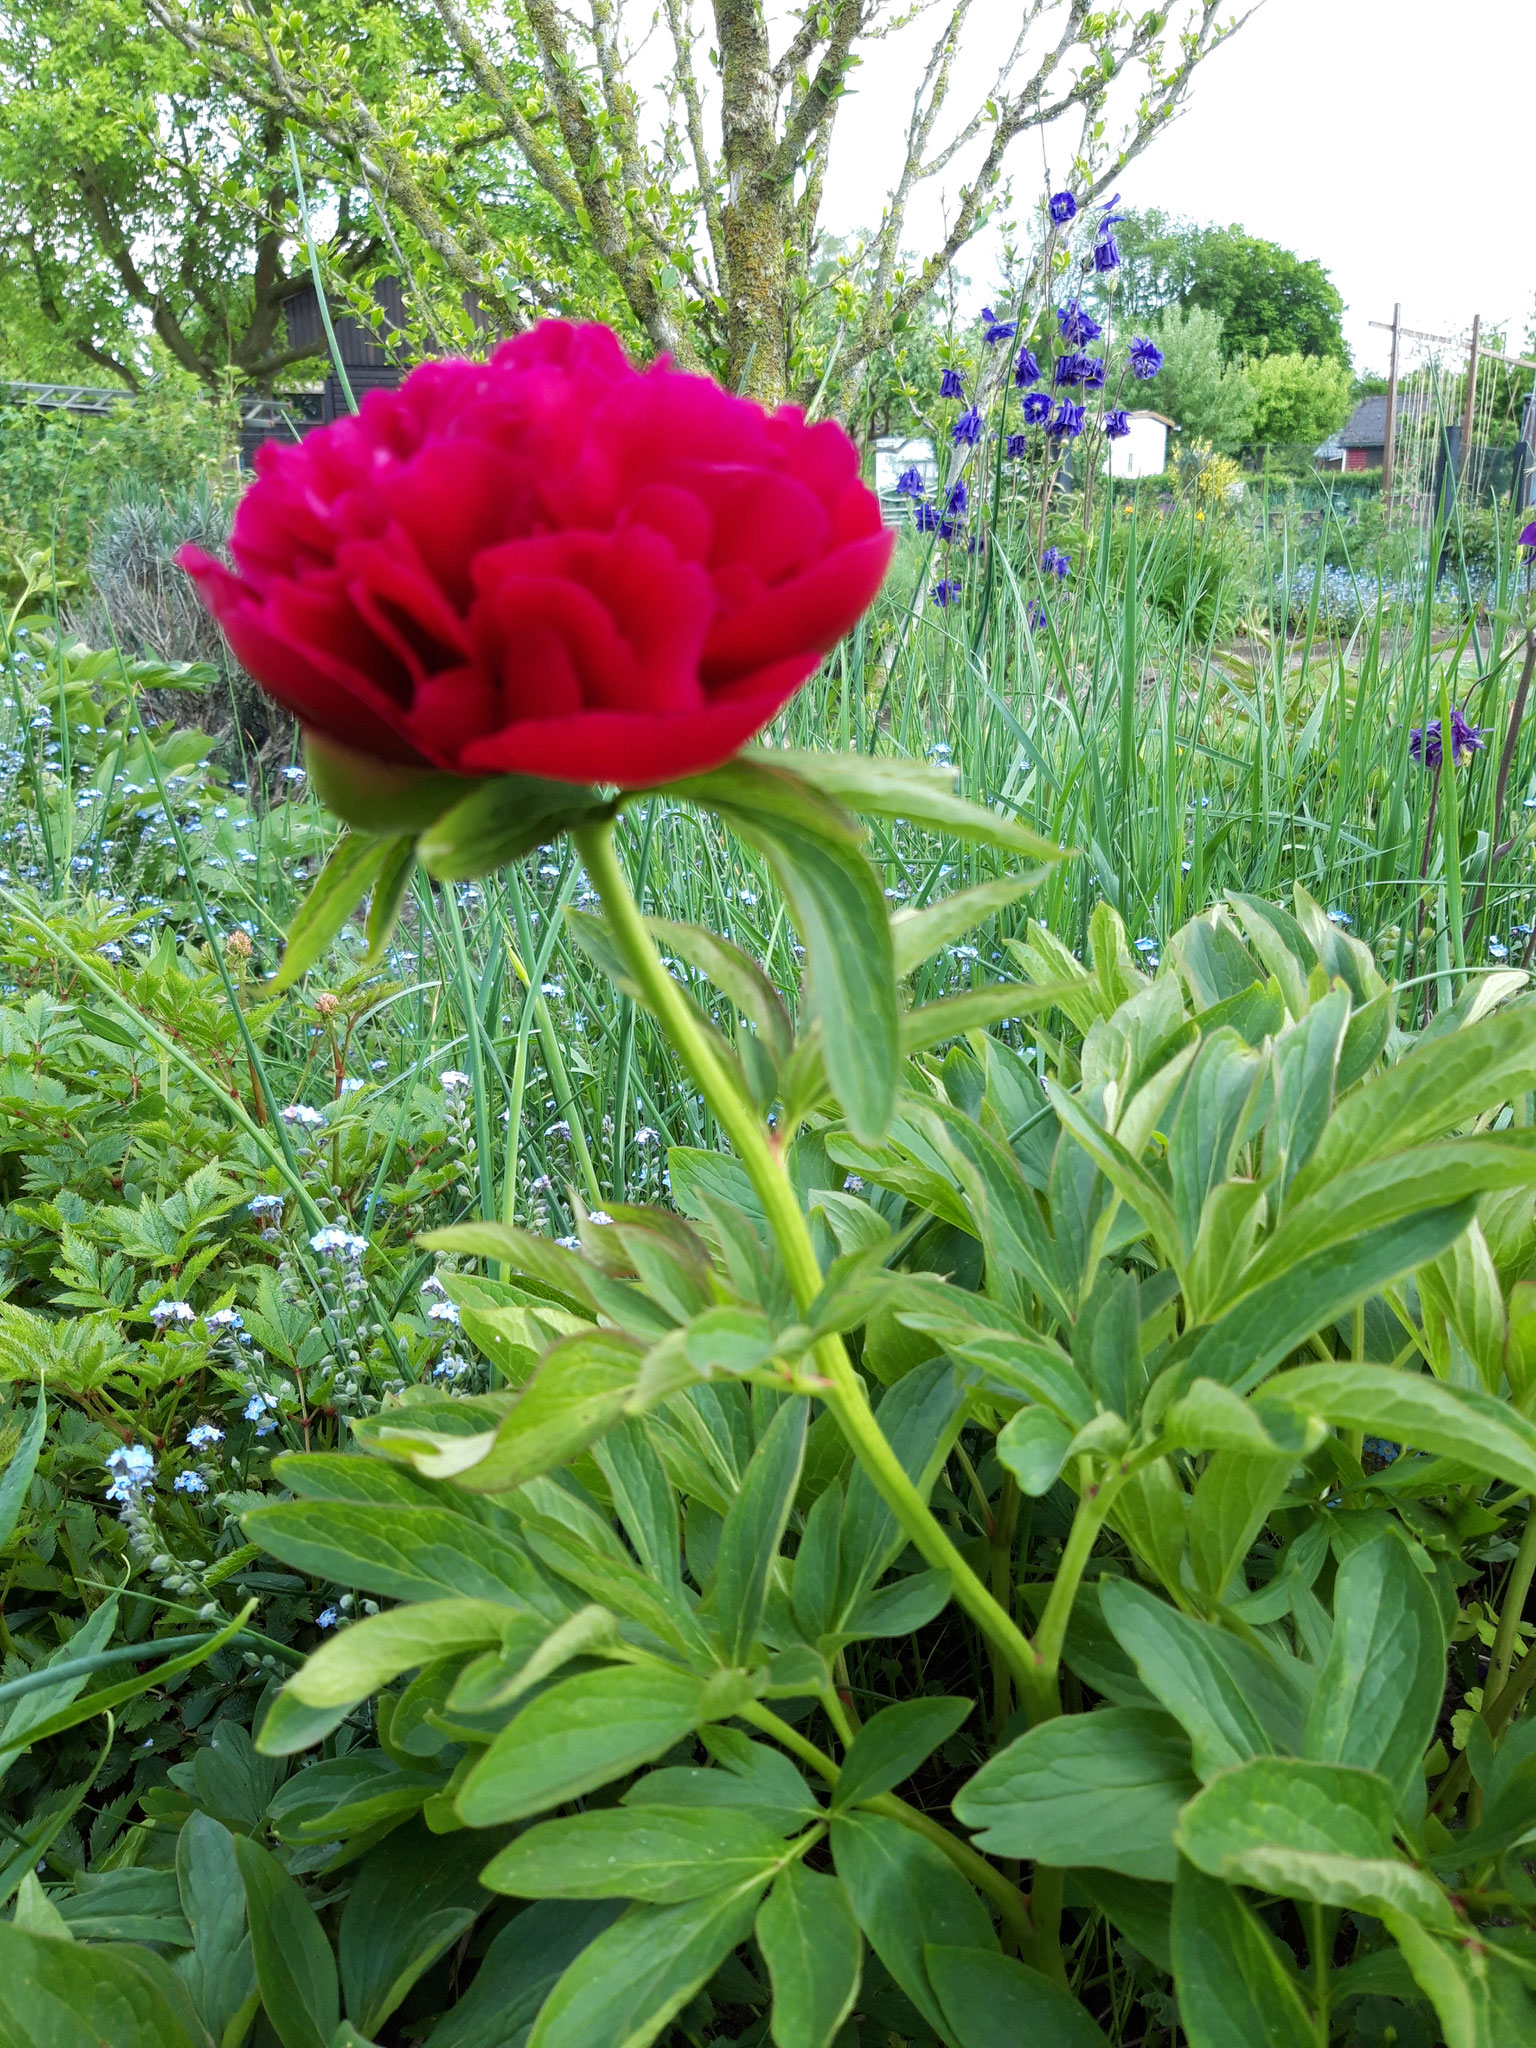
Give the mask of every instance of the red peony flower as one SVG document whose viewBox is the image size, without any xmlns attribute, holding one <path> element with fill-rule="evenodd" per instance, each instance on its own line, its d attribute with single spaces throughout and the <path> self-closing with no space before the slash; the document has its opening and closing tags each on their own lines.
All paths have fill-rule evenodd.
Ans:
<svg viewBox="0 0 1536 2048">
<path fill-rule="evenodd" d="M 292 445 L 266 444 L 233 526 L 234 573 L 193 546 L 178 555 L 249 673 L 309 729 L 361 754 L 476 777 L 506 773 L 633 788 L 705 770 L 727 758 L 770 719 L 874 598 L 893 548 L 848 436 L 832 422 L 809 427 L 793 407 L 773 413 L 663 362 L 638 371 L 607 328 L 550 321 L 500 347 L 486 364 L 450 359 L 419 365 L 394 392 L 369 394 L 360 413 Z"/>
</svg>

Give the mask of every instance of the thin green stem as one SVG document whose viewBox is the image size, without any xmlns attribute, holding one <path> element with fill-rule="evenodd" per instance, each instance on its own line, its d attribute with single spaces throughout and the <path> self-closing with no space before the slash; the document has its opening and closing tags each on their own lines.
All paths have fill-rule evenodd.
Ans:
<svg viewBox="0 0 1536 2048">
<path fill-rule="evenodd" d="M 772 1143 L 723 1057 L 710 1042 L 690 1004 L 665 969 L 641 917 L 615 849 L 611 821 L 578 828 L 575 840 L 602 902 L 614 938 L 639 989 L 722 1128 L 761 1201 L 799 1308 L 806 1312 L 821 1288 L 822 1276 L 808 1229 L 784 1167 L 782 1150 Z M 947 1572 L 956 1598 L 1006 1659 L 1034 1721 L 1057 1712 L 1057 1694 L 1034 1649 L 933 1516 L 880 1430 L 863 1385 L 836 1333 L 821 1338 L 811 1355 L 824 1384 L 823 1398 L 853 1450 L 910 1541 L 929 1565 Z"/>
<path fill-rule="evenodd" d="M 1123 1465 L 1110 1472 L 1101 1483 L 1086 1485 L 1080 1498 L 1047 1603 L 1035 1636 L 1035 1648 L 1053 1685 L 1056 1680 L 1065 1636 L 1081 1580 L 1099 1533 L 1119 1493 L 1130 1476 L 1129 1468 Z"/>
<path fill-rule="evenodd" d="M 1502 1691 L 1510 1673 L 1519 1639 L 1518 1633 L 1536 1569 L 1536 1507 L 1528 1496 L 1526 1522 L 1505 1592 L 1485 1686 L 1485 1698 L 1491 1703 Z"/>
</svg>

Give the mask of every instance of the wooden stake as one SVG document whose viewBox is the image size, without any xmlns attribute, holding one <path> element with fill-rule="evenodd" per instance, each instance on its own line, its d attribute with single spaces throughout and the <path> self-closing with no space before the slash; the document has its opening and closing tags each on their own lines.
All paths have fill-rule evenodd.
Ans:
<svg viewBox="0 0 1536 2048">
<path fill-rule="evenodd" d="M 1398 408 L 1399 353 L 1401 332 L 1401 306 L 1399 302 L 1394 307 L 1383 457 L 1382 495 L 1384 520 L 1390 515 L 1394 470 L 1394 449 Z"/>
<path fill-rule="evenodd" d="M 1480 315 L 1475 314 L 1472 321 L 1457 471 L 1458 494 L 1465 510 L 1465 485 L 1470 474 L 1473 426 L 1479 364 L 1480 330 Z"/>
</svg>

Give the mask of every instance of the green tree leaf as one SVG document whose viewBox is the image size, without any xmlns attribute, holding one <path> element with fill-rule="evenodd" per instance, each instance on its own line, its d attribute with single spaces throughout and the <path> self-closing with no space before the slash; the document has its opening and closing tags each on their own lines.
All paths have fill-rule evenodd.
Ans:
<svg viewBox="0 0 1536 2048">
<path fill-rule="evenodd" d="M 1113 1707 L 1047 1721 L 1021 1735 L 982 1766 L 954 1799 L 954 1814 L 968 1827 L 980 1829 L 976 1846 L 994 1855 L 1029 1858 L 1056 1867 L 1096 1866 L 1140 1878 L 1171 1881 L 1177 1863 L 1172 1836 L 1181 1809 L 1199 1788 L 1191 1763 L 1189 1739 L 1170 1716 L 1151 1708 Z"/>
<path fill-rule="evenodd" d="M 645 1804 L 604 1809 L 540 1823 L 528 1829 L 484 1867 L 480 1881 L 493 1890 L 530 1898 L 569 1897 L 627 1898 L 660 1904 L 678 1903 L 768 1875 L 784 1861 L 782 1833 L 749 1808 Z"/>
<path fill-rule="evenodd" d="M 858 1923 L 839 1880 L 808 1869 L 798 1860 L 782 1871 L 756 1915 L 755 1935 L 769 1971 L 773 1992 L 771 2027 L 776 2048 L 830 2048 L 856 2000 L 861 1977 L 863 1946 Z"/>
</svg>

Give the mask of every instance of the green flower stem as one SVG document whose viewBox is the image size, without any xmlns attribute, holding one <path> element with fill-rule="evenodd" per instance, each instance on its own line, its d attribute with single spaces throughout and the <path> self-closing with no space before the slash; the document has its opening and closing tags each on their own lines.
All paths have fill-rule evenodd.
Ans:
<svg viewBox="0 0 1536 2048">
<path fill-rule="evenodd" d="M 1491 1656 L 1484 1697 L 1490 1705 L 1503 1690 L 1510 1673 L 1519 1639 L 1518 1632 L 1536 1569 L 1536 1504 L 1528 1496 L 1526 1523 L 1507 1586 Z"/>
<path fill-rule="evenodd" d="M 1132 1471 L 1130 1463 L 1123 1463 L 1110 1470 L 1097 1485 L 1090 1479 L 1084 1484 L 1067 1541 L 1035 1637 L 1035 1649 L 1053 1686 L 1056 1682 L 1065 1635 L 1081 1580 L 1101 1528 Z"/>
<path fill-rule="evenodd" d="M 807 1312 L 823 1282 L 814 1247 L 781 1158 L 678 987 L 664 968 L 636 904 L 614 847 L 612 823 L 606 821 L 577 828 L 574 837 L 603 906 L 612 934 L 638 986 L 725 1133 L 762 1202 L 799 1308 Z M 863 1384 L 835 1332 L 819 1340 L 812 1357 L 826 1384 L 824 1398 L 848 1442 L 910 1541 L 930 1566 L 946 1571 L 957 1599 L 1005 1659 L 1034 1721 L 1058 1712 L 1057 1690 L 1036 1652 L 935 1519 L 880 1430 Z"/>
<path fill-rule="evenodd" d="M 1015 1936 L 1033 1950 L 1036 1936 L 1027 1905 L 1016 1887 L 989 1860 L 928 1816 L 890 1792 L 858 1803 L 861 1809 L 892 1818 L 929 1840 L 993 1903 Z M 758 1701 L 739 1709 L 740 1717 L 762 1729 L 836 1788 L 840 1767 L 792 1726 Z"/>
</svg>

